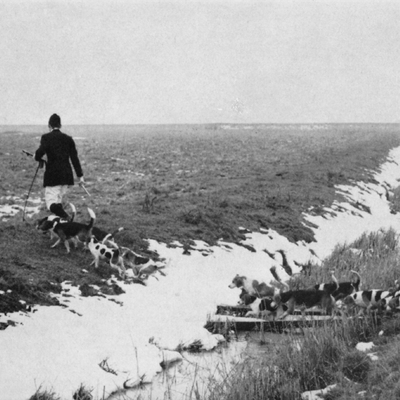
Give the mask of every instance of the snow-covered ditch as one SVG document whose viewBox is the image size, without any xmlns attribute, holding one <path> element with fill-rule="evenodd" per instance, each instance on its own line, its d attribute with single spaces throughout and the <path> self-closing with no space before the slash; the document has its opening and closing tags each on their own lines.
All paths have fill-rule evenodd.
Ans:
<svg viewBox="0 0 400 400">
<path fill-rule="evenodd" d="M 388 160 L 375 177 L 378 184 L 356 184 L 337 188 L 348 197 L 348 202 L 333 205 L 331 209 L 337 215 L 328 218 L 306 215 L 307 219 L 318 227 L 315 231 L 316 242 L 309 244 L 301 242 L 294 244 L 272 230 L 247 234 L 244 244 L 254 247 L 254 252 L 245 247 L 221 242 L 216 246 L 211 247 L 199 241 L 188 256 L 179 245 L 175 248 L 150 240 L 150 247 L 167 260 L 166 275 L 150 279 L 147 286 L 118 283 L 126 292 L 116 297 L 81 297 L 79 289 L 64 282 L 62 294 L 56 295 L 66 307 L 37 307 L 30 314 L 18 313 L 0 316 L 0 321 L 13 320 L 17 325 L 0 332 L 0 399 L 8 400 L 29 398 L 39 388 L 53 392 L 63 399 L 71 399 L 75 391 L 82 385 L 91 390 L 95 399 L 103 399 L 118 391 L 112 398 L 127 398 L 133 387 L 140 383 L 153 382 L 147 386 L 151 399 L 164 398 L 165 391 L 173 399 L 187 398 L 196 391 L 204 395 L 210 378 L 216 379 L 229 373 L 230 368 L 241 359 L 246 342 L 236 342 L 227 349 L 220 345 L 223 338 L 218 335 L 213 335 L 204 328 L 208 315 L 214 313 L 219 303 L 237 304 L 239 290 L 227 288 L 236 273 L 265 281 L 272 280 L 270 268 L 275 265 L 281 278 L 287 278 L 278 250 L 284 251 L 294 272 L 311 258 L 318 262 L 330 254 L 336 244 L 353 241 L 364 232 L 390 228 L 399 229 L 400 216 L 391 214 L 384 186 L 397 187 L 400 176 L 400 147 L 390 151 Z M 176 352 L 193 344 L 207 351 L 198 355 Z M 351 205 L 357 203 L 371 209 L 369 213 Z M 166 374 L 161 371 L 172 363 L 172 367 Z"/>
</svg>

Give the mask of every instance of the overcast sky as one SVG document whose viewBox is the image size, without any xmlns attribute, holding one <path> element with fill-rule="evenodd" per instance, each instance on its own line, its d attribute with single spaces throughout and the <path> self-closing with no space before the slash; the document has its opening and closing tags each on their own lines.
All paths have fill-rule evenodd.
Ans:
<svg viewBox="0 0 400 400">
<path fill-rule="evenodd" d="M 46 124 L 50 115 L 55 112 L 60 114 L 64 124 L 191 123 L 226 122 L 249 123 L 265 122 L 290 123 L 313 122 L 400 122 L 400 2 L 370 1 L 267 1 L 235 0 L 211 1 L 177 0 L 173 1 L 69 0 L 28 1 L 0 0 L 0 124 Z"/>
</svg>

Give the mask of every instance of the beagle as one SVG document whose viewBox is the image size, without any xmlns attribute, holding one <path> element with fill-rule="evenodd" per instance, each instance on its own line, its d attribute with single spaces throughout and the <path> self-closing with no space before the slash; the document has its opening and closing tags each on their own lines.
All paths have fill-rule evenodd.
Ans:
<svg viewBox="0 0 400 400">
<path fill-rule="evenodd" d="M 116 269 L 121 277 L 125 277 L 126 269 L 124 265 L 123 259 L 121 255 L 121 252 L 117 245 L 108 246 L 104 243 L 99 243 L 93 235 L 88 242 L 88 247 L 90 251 L 94 258 L 93 262 L 90 264 L 93 265 L 94 263 L 96 270 L 99 266 L 99 260 L 107 260 L 111 268 Z"/>
<path fill-rule="evenodd" d="M 348 310 L 358 307 L 361 313 L 366 310 L 368 312 L 375 307 L 378 311 L 382 311 L 382 306 L 385 306 L 386 301 L 382 301 L 391 296 L 391 292 L 386 290 L 381 290 L 374 289 L 370 290 L 359 291 L 346 296 L 343 300 L 344 304 Z"/>
<path fill-rule="evenodd" d="M 151 258 L 142 256 L 138 254 L 132 250 L 126 247 L 121 247 L 121 255 L 124 261 L 124 263 L 132 269 L 134 277 L 139 279 L 144 280 L 156 272 L 161 273 L 159 274 L 166 275 L 160 270 L 166 267 L 162 262 L 153 261 Z"/>
<path fill-rule="evenodd" d="M 336 307 L 336 303 L 334 297 L 329 293 L 327 291 L 311 289 L 312 290 L 293 290 L 282 292 L 280 290 L 276 290 L 273 298 L 278 308 L 282 309 L 279 312 L 280 316 L 279 319 L 283 319 L 288 315 L 293 315 L 296 306 L 301 309 L 303 317 L 305 316 L 305 309 L 311 308 L 317 306 L 321 307 L 327 315 L 332 315 Z M 287 307 L 287 311 L 283 311 L 283 307 L 286 303 Z"/>
<path fill-rule="evenodd" d="M 396 295 L 398 296 L 389 297 L 382 300 L 384 300 L 388 303 L 387 306 L 391 311 L 396 311 L 400 310 L 400 295 Z"/>
<path fill-rule="evenodd" d="M 76 215 L 76 210 L 75 206 L 71 203 L 70 204 L 72 211 L 71 219 L 69 221 L 53 214 L 47 216 L 36 221 L 35 228 L 43 234 L 51 233 L 50 234 L 50 239 L 53 239 L 55 236 L 53 232 L 53 230 L 54 226 L 58 223 L 62 223 L 73 222 L 74 219 Z"/>
<path fill-rule="evenodd" d="M 158 272 L 165 277 L 165 273 L 161 270 L 165 268 L 165 267 L 166 266 L 159 262 L 153 261 L 150 262 L 136 269 L 137 270 L 133 269 L 134 274 L 139 278 L 139 279 L 144 280 L 148 279 L 151 275 L 155 277 L 154 273 Z"/>
<path fill-rule="evenodd" d="M 270 319 L 274 320 L 277 316 L 279 309 L 278 305 L 272 297 L 257 298 L 253 296 L 247 294 L 247 296 L 243 296 L 244 301 L 244 305 L 250 306 L 251 310 L 248 311 L 245 316 L 248 317 L 261 317 L 265 319 Z"/>
<path fill-rule="evenodd" d="M 88 212 L 90 216 L 90 223 L 86 224 L 75 222 L 67 222 L 65 223 L 57 222 L 53 228 L 53 232 L 59 239 L 50 247 L 55 248 L 59 243 L 63 242 L 68 254 L 70 252 L 70 248 L 68 240 L 72 239 L 74 240 L 76 239 L 82 242 L 87 243 L 92 235 L 92 229 L 96 218 L 95 214 L 92 209 L 88 208 Z"/>
<path fill-rule="evenodd" d="M 132 269 L 137 269 L 138 266 L 143 265 L 148 263 L 152 260 L 148 257 L 145 257 L 140 255 L 136 253 L 132 250 L 126 247 L 121 247 L 122 253 L 122 257 L 124 258 L 124 262 L 128 264 Z"/>
<path fill-rule="evenodd" d="M 239 296 L 240 299 L 238 303 L 240 305 L 249 305 L 254 302 L 257 298 L 256 296 L 253 296 L 249 294 L 242 288 L 242 290 Z"/>
<path fill-rule="evenodd" d="M 272 297 L 274 294 L 274 288 L 271 286 L 269 286 L 263 282 L 259 283 L 257 280 L 249 279 L 245 276 L 240 276 L 237 274 L 233 279 L 231 285 L 230 283 L 229 288 L 242 288 L 250 295 L 255 296 L 259 298 L 267 297 L 268 296 Z"/>
</svg>

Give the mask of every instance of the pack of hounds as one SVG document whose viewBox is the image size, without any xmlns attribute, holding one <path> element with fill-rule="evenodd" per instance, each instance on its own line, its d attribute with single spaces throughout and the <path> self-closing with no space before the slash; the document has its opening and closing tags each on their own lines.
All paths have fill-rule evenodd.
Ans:
<svg viewBox="0 0 400 400">
<path fill-rule="evenodd" d="M 389 290 L 374 289 L 360 290 L 361 278 L 358 272 L 351 271 L 352 275 L 350 281 L 338 282 L 332 271 L 332 282 L 316 284 L 312 287 L 300 290 L 289 290 L 289 286 L 282 282 L 274 282 L 269 285 L 243 276 L 236 275 L 228 287 L 241 289 L 239 304 L 251 307 L 246 316 L 262 317 L 267 320 L 281 320 L 294 314 L 295 310 L 300 310 L 304 318 L 308 309 L 320 309 L 324 314 L 333 316 L 338 315 L 362 314 L 374 311 L 381 313 L 392 313 L 400 310 L 400 284 L 396 279 L 394 287 Z"/>
<path fill-rule="evenodd" d="M 72 211 L 72 215 L 69 220 L 65 220 L 55 215 L 50 215 L 36 221 L 36 229 L 44 234 L 50 234 L 50 240 L 56 240 L 51 249 L 63 243 L 68 253 L 70 253 L 70 241 L 76 249 L 79 243 L 83 243 L 84 249 L 88 249 L 93 257 L 92 265 L 97 269 L 101 261 L 107 262 L 112 269 L 117 271 L 120 277 L 124 279 L 128 279 L 136 283 L 140 283 L 145 285 L 145 281 L 151 276 L 154 276 L 158 273 L 165 275 L 162 270 L 166 266 L 163 262 L 153 260 L 138 254 L 126 247 L 119 246 L 115 241 L 114 235 L 123 230 L 122 226 L 111 233 L 94 226 L 96 218 L 95 214 L 92 209 L 88 208 L 90 219 L 89 223 L 82 223 L 74 221 L 76 214 L 76 209 L 74 205 L 70 203 Z"/>
</svg>

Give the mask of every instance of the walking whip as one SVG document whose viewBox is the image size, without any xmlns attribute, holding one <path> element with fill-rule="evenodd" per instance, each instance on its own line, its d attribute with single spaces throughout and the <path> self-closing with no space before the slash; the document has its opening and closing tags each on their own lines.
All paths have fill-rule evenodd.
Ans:
<svg viewBox="0 0 400 400">
<path fill-rule="evenodd" d="M 22 220 L 25 221 L 26 208 L 29 197 L 35 180 L 38 173 L 39 169 L 43 167 L 45 161 L 44 160 L 40 160 L 42 161 L 39 161 L 38 166 L 35 172 L 32 182 L 30 186 L 26 200 L 24 205 L 23 214 Z M 31 157 L 35 157 L 34 156 L 33 154 L 26 151 L 27 150 L 22 150 L 23 153 Z"/>
</svg>

